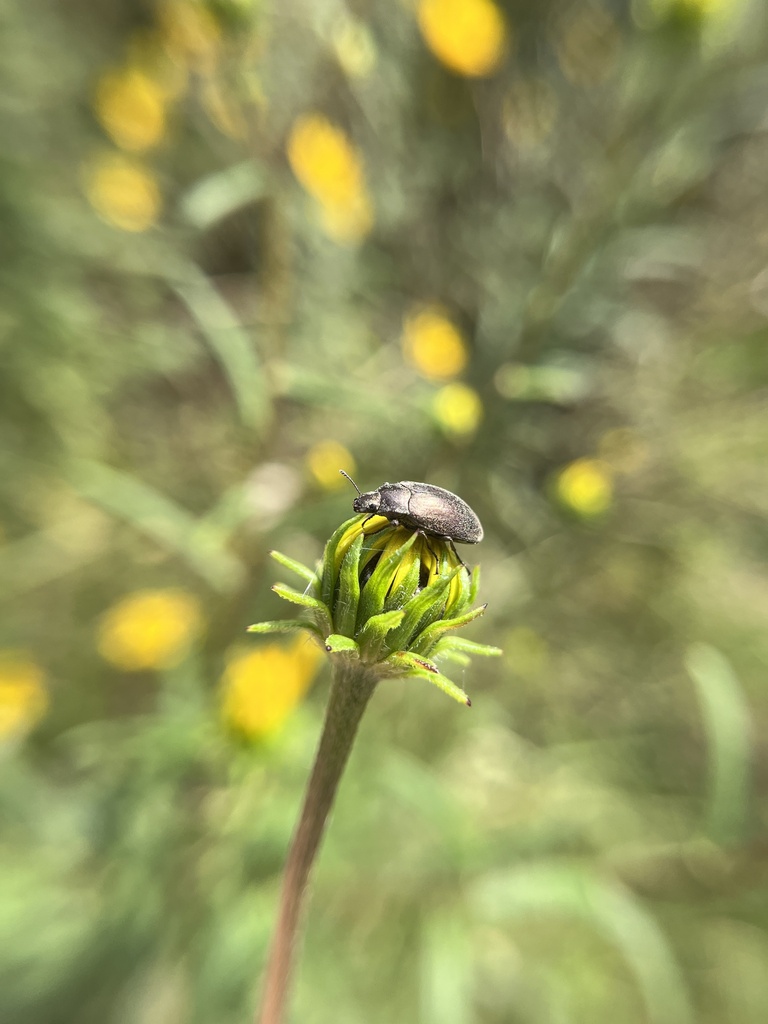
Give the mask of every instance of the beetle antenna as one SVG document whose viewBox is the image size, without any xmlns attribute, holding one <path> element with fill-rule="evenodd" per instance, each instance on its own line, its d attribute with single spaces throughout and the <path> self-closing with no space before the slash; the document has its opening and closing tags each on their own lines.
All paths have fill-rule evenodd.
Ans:
<svg viewBox="0 0 768 1024">
<path fill-rule="evenodd" d="M 359 487 L 348 473 L 342 469 L 339 469 L 340 474 L 350 481 L 357 491 L 358 495 L 363 495 Z"/>
</svg>

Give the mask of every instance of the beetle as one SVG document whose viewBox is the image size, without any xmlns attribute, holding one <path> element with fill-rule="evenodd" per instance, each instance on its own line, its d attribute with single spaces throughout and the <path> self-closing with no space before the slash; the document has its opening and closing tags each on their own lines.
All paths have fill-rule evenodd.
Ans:
<svg viewBox="0 0 768 1024">
<path fill-rule="evenodd" d="M 477 515 L 465 501 L 450 491 L 432 484 L 410 481 L 382 484 L 375 490 L 363 493 L 352 478 L 343 470 L 339 472 L 349 480 L 358 492 L 358 497 L 353 500 L 354 512 L 383 516 L 395 525 L 403 525 L 423 534 L 432 535 L 450 542 L 473 544 L 479 543 L 483 538 L 483 528 Z"/>
</svg>

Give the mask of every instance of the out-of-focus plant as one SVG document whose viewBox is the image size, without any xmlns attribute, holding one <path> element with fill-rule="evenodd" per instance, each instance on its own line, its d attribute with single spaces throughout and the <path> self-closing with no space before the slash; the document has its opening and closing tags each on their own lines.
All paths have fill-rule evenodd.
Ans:
<svg viewBox="0 0 768 1024">
<path fill-rule="evenodd" d="M 0 1018 L 24 1024 L 139 1024 L 158 1019 L 240 1024 L 253 996 L 253 961 L 266 955 L 280 874 L 323 698 L 310 684 L 330 632 L 301 632 L 244 652 L 246 622 L 271 617 L 263 567 L 273 546 L 312 564 L 341 518 L 338 466 L 376 467 L 381 478 L 439 478 L 472 500 L 486 527 L 483 590 L 491 608 L 475 628 L 497 638 L 506 656 L 469 670 L 434 662 L 451 682 L 483 694 L 466 716 L 411 677 L 385 681 L 325 849 L 294 998 L 296 1019 L 321 1024 L 543 1021 L 764 1024 L 768 919 L 760 858 L 765 839 L 765 667 L 768 662 L 766 420 L 768 8 L 763 0 L 429 0 L 390 4 L 243 0 L 155 0 L 90 4 L 86 31 L 74 5 L 27 0 L 3 11 L 0 88 L 0 268 L 0 648 L 8 652 L 0 679 Z M 333 628 L 352 650 L 327 655 L 364 667 L 369 639 Z M 192 596 L 197 612 L 167 603 L 170 594 Z M 130 604 L 146 592 L 165 595 L 162 604 Z"/>
</svg>

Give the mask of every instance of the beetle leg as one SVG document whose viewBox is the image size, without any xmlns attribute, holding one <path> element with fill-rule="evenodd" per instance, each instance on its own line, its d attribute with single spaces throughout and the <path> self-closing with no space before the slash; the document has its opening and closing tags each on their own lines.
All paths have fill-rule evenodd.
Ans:
<svg viewBox="0 0 768 1024">
<path fill-rule="evenodd" d="M 432 556 L 435 563 L 434 573 L 437 575 L 439 562 L 437 554 L 429 544 L 429 535 L 424 531 L 419 529 L 419 530 L 414 531 L 424 539 L 425 545 Z"/>
<path fill-rule="evenodd" d="M 457 550 L 454 542 L 452 538 L 445 535 L 442 539 L 448 543 L 454 555 L 459 562 L 471 576 L 471 571 L 467 565 L 463 560 L 459 554 Z"/>
</svg>

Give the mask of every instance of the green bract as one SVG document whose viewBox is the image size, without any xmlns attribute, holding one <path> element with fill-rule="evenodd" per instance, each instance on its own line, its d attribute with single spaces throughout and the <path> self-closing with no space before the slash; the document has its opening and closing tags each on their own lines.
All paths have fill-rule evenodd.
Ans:
<svg viewBox="0 0 768 1024">
<path fill-rule="evenodd" d="M 248 629 L 252 632 L 278 632 L 306 629 L 319 639 L 333 658 L 356 659 L 368 666 L 375 666 L 378 675 L 426 678 L 455 699 L 469 706 L 470 700 L 462 690 L 440 672 L 433 659 L 442 656 L 465 665 L 469 654 L 498 655 L 500 650 L 454 636 L 449 632 L 482 615 L 485 605 L 472 609 L 480 579 L 477 567 L 470 577 L 451 545 L 437 537 L 423 535 L 395 525 L 383 517 L 358 515 L 341 525 L 329 539 L 317 573 L 275 550 L 271 557 L 306 581 L 304 592 L 279 583 L 272 588 L 280 597 L 311 610 L 312 618 L 257 623 Z"/>
</svg>

